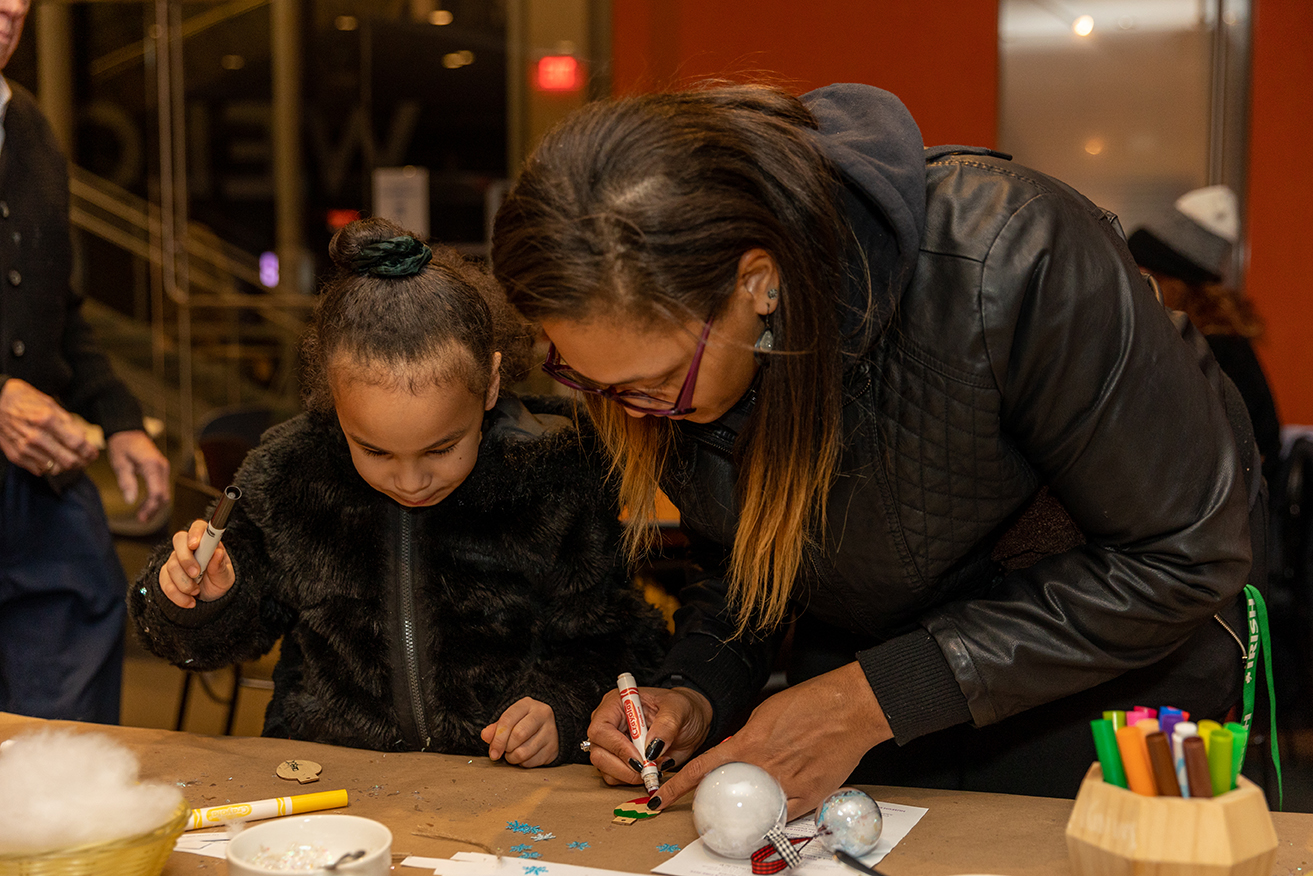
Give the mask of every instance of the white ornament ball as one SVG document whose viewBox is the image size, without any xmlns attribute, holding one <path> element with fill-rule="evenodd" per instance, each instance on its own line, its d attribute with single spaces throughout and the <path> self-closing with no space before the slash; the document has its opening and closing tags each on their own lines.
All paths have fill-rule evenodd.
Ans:
<svg viewBox="0 0 1313 876">
<path fill-rule="evenodd" d="M 857 858 L 874 851 L 882 833 L 883 823 L 882 814 L 877 803 L 862 791 L 852 788 L 844 788 L 827 797 L 816 810 L 817 839 L 826 850 L 832 853 L 841 850 Z"/>
<path fill-rule="evenodd" d="M 696 791 L 693 803 L 693 816 L 696 829 L 707 847 L 714 852 L 729 858 L 746 859 L 766 842 L 765 835 L 769 830 L 784 826 L 787 812 L 787 798 L 779 783 L 765 770 L 747 763 L 733 762 L 713 770 L 703 778 Z"/>
</svg>

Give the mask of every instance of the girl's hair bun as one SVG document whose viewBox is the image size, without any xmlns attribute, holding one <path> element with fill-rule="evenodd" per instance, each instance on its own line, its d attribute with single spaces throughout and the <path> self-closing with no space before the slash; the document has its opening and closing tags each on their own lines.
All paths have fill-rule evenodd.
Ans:
<svg viewBox="0 0 1313 876">
<path fill-rule="evenodd" d="M 433 252 L 427 244 L 410 235 L 402 235 L 376 242 L 362 247 L 353 254 L 349 262 L 351 271 L 360 275 L 387 278 L 402 278 L 417 275 L 429 264 L 433 257 Z"/>
</svg>

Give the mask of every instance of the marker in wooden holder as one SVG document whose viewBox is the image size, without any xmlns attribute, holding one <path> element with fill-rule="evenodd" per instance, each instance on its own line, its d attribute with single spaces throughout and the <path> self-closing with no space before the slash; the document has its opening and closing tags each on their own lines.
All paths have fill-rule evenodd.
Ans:
<svg viewBox="0 0 1313 876">
<path fill-rule="evenodd" d="M 1211 780 L 1206 749 L 1203 739 L 1197 736 L 1193 736 L 1183 739 L 1182 744 L 1187 773 L 1190 798 L 1209 798 L 1213 797 Z"/>
<path fill-rule="evenodd" d="M 1156 732 L 1148 735 L 1145 740 L 1152 771 L 1159 796 L 1181 796 L 1180 788 L 1176 777 L 1170 743 L 1163 732 Z"/>
<path fill-rule="evenodd" d="M 1117 742 L 1130 791 L 1146 796 L 1157 796 L 1157 788 L 1153 777 L 1144 735 L 1138 728 L 1133 726 L 1120 728 L 1116 733 Z"/>
</svg>

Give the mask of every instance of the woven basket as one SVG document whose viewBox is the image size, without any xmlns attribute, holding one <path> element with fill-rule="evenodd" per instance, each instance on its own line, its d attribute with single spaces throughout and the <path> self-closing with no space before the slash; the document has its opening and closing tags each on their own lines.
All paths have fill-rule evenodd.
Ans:
<svg viewBox="0 0 1313 876">
<path fill-rule="evenodd" d="M 190 810 L 184 801 L 166 823 L 153 831 L 124 839 L 85 845 L 38 854 L 22 854 L 0 855 L 0 876 L 159 876 L 190 815 Z"/>
</svg>

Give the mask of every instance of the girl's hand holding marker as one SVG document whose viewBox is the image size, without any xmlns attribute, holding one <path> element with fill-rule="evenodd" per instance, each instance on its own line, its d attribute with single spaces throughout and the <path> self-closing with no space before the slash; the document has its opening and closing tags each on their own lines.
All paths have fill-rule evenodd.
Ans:
<svg viewBox="0 0 1313 876">
<path fill-rule="evenodd" d="M 216 506 L 209 522 L 196 519 L 188 530 L 176 532 L 173 538 L 174 551 L 161 569 L 159 575 L 161 590 L 172 602 L 183 608 L 194 608 L 198 599 L 206 602 L 218 599 L 231 588 L 235 580 L 233 567 L 220 541 L 230 513 L 235 503 L 241 496 L 241 490 L 233 485 L 226 489 Z"/>
</svg>

